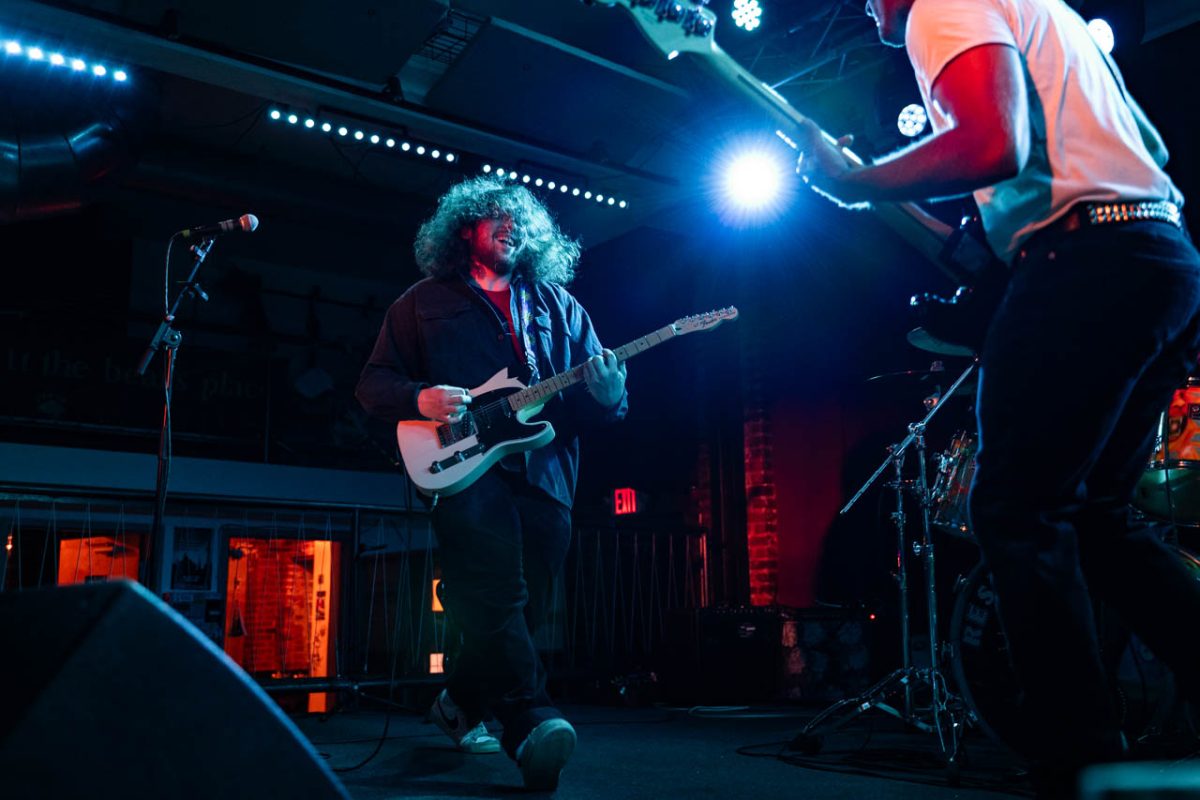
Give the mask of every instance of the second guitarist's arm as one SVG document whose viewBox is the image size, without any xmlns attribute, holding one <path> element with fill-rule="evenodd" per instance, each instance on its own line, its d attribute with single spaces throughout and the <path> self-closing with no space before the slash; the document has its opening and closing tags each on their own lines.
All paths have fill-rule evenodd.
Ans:
<svg viewBox="0 0 1200 800">
<path fill-rule="evenodd" d="M 846 205 L 888 201 L 905 201 L 955 196 L 998 183 L 1017 174 L 1027 161 L 1031 145 L 1025 80 L 1017 50 L 1005 44 L 984 44 L 958 55 L 943 69 L 933 85 L 932 99 L 953 122 L 953 126 L 899 153 L 862 168 L 850 168 L 840 154 L 812 126 L 803 145 L 800 168 L 815 188 Z M 987 92 L 978 88 L 986 83 Z"/>
</svg>

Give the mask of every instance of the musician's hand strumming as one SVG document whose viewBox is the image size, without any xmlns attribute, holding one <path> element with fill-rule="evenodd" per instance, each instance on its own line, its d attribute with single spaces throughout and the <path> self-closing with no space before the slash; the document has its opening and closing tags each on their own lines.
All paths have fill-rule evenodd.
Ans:
<svg viewBox="0 0 1200 800">
<path fill-rule="evenodd" d="M 443 385 L 439 385 L 424 389 L 418 393 L 417 401 L 418 409 L 422 415 L 429 419 L 450 423 L 455 423 L 461 421 L 472 399 L 467 389 Z"/>
</svg>

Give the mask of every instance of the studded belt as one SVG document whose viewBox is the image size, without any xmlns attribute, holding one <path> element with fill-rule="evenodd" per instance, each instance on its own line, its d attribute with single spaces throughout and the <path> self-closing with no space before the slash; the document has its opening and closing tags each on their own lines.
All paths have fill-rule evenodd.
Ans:
<svg viewBox="0 0 1200 800">
<path fill-rule="evenodd" d="M 1142 221 L 1160 221 L 1182 228 L 1182 216 L 1179 207 L 1171 201 L 1122 201 L 1104 203 L 1088 202 L 1077 204 L 1049 228 L 1060 233 L 1072 232 L 1087 227 Z"/>
</svg>

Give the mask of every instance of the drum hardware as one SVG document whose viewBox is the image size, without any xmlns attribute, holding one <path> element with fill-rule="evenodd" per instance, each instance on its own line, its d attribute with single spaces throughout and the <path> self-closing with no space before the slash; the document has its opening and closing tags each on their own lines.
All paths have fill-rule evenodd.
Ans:
<svg viewBox="0 0 1200 800">
<path fill-rule="evenodd" d="M 1151 459 L 1135 490 L 1133 505 L 1149 516 L 1177 525 L 1200 526 L 1200 378 L 1189 378 L 1185 386 L 1175 391 L 1167 408 L 1160 416 L 1159 426 Z"/>
<path fill-rule="evenodd" d="M 895 717 L 924 732 L 935 734 L 953 780 L 957 769 L 961 742 L 966 724 L 974 723 L 974 716 L 959 697 L 950 692 L 941 663 L 946 654 L 939 640 L 935 580 L 935 549 L 932 534 L 931 510 L 933 494 L 928 483 L 925 432 L 929 423 L 945 403 L 939 402 L 929 408 L 924 418 L 908 426 L 908 435 L 899 443 L 889 448 L 888 456 L 839 513 L 847 513 L 890 466 L 895 477 L 885 485 L 896 493 L 896 507 L 891 516 L 896 528 L 900 613 L 902 666 L 860 695 L 839 701 L 820 712 L 792 740 L 790 747 L 810 754 L 819 752 L 823 744 L 822 731 L 838 729 L 872 708 Z M 930 663 L 928 667 L 914 666 L 909 615 L 908 561 L 911 557 L 923 561 L 928 618 Z M 907 517 L 904 507 L 905 488 L 917 497 L 921 511 L 921 532 L 919 538 L 910 542 L 906 531 Z M 911 446 L 917 456 L 916 487 L 908 488 L 902 474 L 905 455 Z M 972 362 L 944 394 L 943 399 L 953 396 L 976 368 Z M 919 689 L 928 699 L 927 705 L 918 708 L 913 698 Z M 897 693 L 903 697 L 899 709 L 891 700 Z"/>
</svg>

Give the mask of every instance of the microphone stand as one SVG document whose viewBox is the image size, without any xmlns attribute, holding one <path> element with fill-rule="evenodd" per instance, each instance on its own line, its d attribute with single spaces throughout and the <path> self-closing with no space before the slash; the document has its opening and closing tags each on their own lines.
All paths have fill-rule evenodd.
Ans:
<svg viewBox="0 0 1200 800">
<path fill-rule="evenodd" d="M 942 655 L 938 629 L 934 567 L 935 558 L 930 516 L 931 494 L 926 475 L 925 430 L 934 416 L 975 369 L 975 363 L 968 366 L 922 420 L 909 424 L 907 437 L 890 447 L 888 456 L 838 514 L 845 514 L 891 465 L 894 473 L 894 481 L 887 485 L 896 492 L 896 509 L 891 515 L 897 534 L 902 666 L 859 695 L 838 701 L 818 714 L 791 740 L 790 748 L 810 754 L 818 753 L 823 745 L 822 729 L 835 730 L 874 707 L 922 731 L 936 735 L 948 769 L 951 783 L 958 781 L 960 747 L 964 724 L 974 721 L 960 700 L 950 692 L 940 665 Z M 929 634 L 930 662 L 928 669 L 913 666 L 910 629 L 908 563 L 910 556 L 924 560 L 925 593 Z M 906 533 L 907 516 L 904 509 L 904 485 L 902 474 L 905 453 L 914 444 L 918 459 L 918 473 L 915 485 L 921 516 L 921 538 L 910 543 Z M 919 710 L 914 703 L 914 689 L 919 686 L 929 690 L 928 706 Z M 886 702 L 898 692 L 901 696 L 900 709 Z"/>
<path fill-rule="evenodd" d="M 137 368 L 138 376 L 144 375 L 154 357 L 160 349 L 165 351 L 163 380 L 164 400 L 157 454 L 154 517 L 143 570 L 142 583 L 156 593 L 161 593 L 161 576 L 158 564 L 157 548 L 165 543 L 165 534 L 163 527 L 172 448 L 171 441 L 171 405 L 173 390 L 173 377 L 177 353 L 183 335 L 173 327 L 179 307 L 186 297 L 196 297 L 207 302 L 208 296 L 195 279 L 197 272 L 214 244 L 214 237 L 208 236 L 189 247 L 193 255 L 193 264 L 189 275 L 145 350 Z"/>
</svg>

